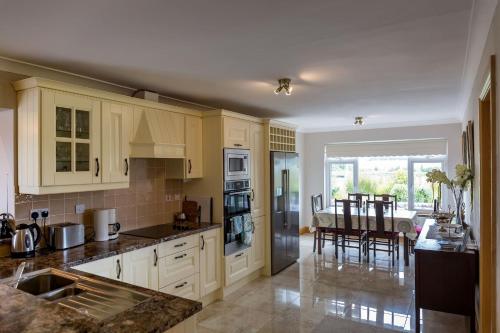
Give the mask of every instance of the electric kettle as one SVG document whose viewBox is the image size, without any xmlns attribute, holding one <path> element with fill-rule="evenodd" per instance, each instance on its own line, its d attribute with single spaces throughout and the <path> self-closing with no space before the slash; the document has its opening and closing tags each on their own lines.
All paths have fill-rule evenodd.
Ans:
<svg viewBox="0 0 500 333">
<path fill-rule="evenodd" d="M 12 232 L 11 247 L 11 256 L 14 258 L 22 258 L 33 257 L 35 254 L 35 249 L 36 245 L 40 242 L 41 230 L 39 226 L 35 223 L 29 224 L 21 224 L 17 226 L 15 231 Z"/>
</svg>

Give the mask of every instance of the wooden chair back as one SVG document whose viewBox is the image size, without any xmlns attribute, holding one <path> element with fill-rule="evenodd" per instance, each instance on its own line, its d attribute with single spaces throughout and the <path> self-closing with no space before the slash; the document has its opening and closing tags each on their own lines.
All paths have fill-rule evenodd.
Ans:
<svg viewBox="0 0 500 333">
<path fill-rule="evenodd" d="M 323 196 L 320 192 L 320 194 L 314 195 L 311 196 L 311 203 L 312 213 L 313 215 L 318 212 L 318 211 L 323 210 Z"/>
<path fill-rule="evenodd" d="M 385 194 L 374 194 L 374 201 L 393 201 L 394 203 L 394 209 L 397 210 L 397 195 Z M 386 206 L 386 209 L 388 209 L 388 206 Z"/>
<path fill-rule="evenodd" d="M 346 234 L 352 234 L 353 230 L 357 230 L 361 228 L 361 222 L 359 200 L 340 199 L 342 200 L 335 199 L 335 228 L 339 230 L 338 223 L 338 213 L 337 208 L 339 204 L 343 207 L 344 233 Z M 353 228 L 351 208 L 355 207 L 357 211 L 358 223 L 358 228 L 356 229 Z"/>
<path fill-rule="evenodd" d="M 370 200 L 370 194 L 366 193 L 348 193 L 348 199 L 350 200 L 354 200 L 358 201 L 358 205 L 361 206 L 363 205 L 363 202 Z"/>
<path fill-rule="evenodd" d="M 377 238 L 386 238 L 386 233 L 388 232 L 393 233 L 395 229 L 394 224 L 394 202 L 390 201 L 379 201 L 375 200 L 373 201 L 367 201 L 366 218 L 367 227 L 369 230 L 369 207 L 373 206 L 375 213 L 376 230 L 371 232 L 374 232 Z M 388 206 L 388 213 L 391 220 L 391 229 L 386 231 L 385 227 L 385 220 L 386 216 L 384 211 Z"/>
</svg>

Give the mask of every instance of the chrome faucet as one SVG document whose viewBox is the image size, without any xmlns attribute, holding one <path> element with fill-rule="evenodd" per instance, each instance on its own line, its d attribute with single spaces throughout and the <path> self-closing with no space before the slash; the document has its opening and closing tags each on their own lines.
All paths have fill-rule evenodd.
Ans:
<svg viewBox="0 0 500 333">
<path fill-rule="evenodd" d="M 14 276 L 13 287 L 17 289 L 18 284 L 22 276 L 26 263 L 24 260 L 18 267 Z"/>
</svg>

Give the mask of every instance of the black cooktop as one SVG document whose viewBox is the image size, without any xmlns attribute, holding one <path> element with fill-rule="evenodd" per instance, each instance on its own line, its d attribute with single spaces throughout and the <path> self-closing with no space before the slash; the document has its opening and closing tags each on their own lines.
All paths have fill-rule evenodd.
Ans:
<svg viewBox="0 0 500 333">
<path fill-rule="evenodd" d="M 193 223 L 191 224 L 183 224 L 182 226 L 171 224 L 162 224 L 133 230 L 120 232 L 122 234 L 130 235 L 140 237 L 155 239 L 160 239 L 173 236 L 184 233 L 188 231 L 193 231 L 206 229 L 211 224 L 207 223 Z"/>
</svg>

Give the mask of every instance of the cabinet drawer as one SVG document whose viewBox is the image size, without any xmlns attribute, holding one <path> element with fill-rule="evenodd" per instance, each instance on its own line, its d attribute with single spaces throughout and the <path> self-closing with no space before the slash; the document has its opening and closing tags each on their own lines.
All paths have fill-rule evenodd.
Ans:
<svg viewBox="0 0 500 333">
<path fill-rule="evenodd" d="M 197 273 L 195 274 L 180 280 L 174 282 L 160 289 L 161 292 L 193 300 L 199 300 L 199 274 Z"/>
<path fill-rule="evenodd" d="M 246 276 L 250 273 L 250 265 L 248 249 L 244 251 L 230 256 L 225 258 L 225 286 L 228 286 Z"/>
<path fill-rule="evenodd" d="M 169 256 L 175 253 L 182 251 L 198 246 L 198 235 L 189 235 L 191 236 L 184 237 L 177 239 L 158 244 L 158 253 L 159 257 Z"/>
<path fill-rule="evenodd" d="M 159 258 L 159 287 L 162 288 L 174 282 L 199 272 L 199 253 L 198 248 L 193 248 L 188 250 L 176 253 L 166 257 Z"/>
</svg>

